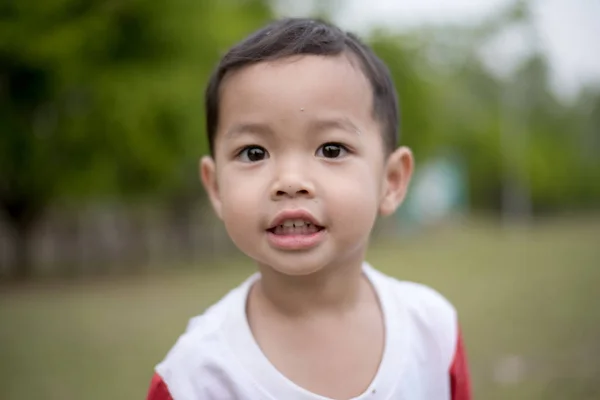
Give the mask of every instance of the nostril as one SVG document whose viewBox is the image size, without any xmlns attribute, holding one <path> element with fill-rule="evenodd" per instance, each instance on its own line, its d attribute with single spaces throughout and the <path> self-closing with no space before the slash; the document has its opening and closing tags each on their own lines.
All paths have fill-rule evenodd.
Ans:
<svg viewBox="0 0 600 400">
<path fill-rule="evenodd" d="M 288 197 L 303 196 L 307 196 L 311 193 L 310 192 L 309 190 L 303 189 L 297 190 L 295 191 L 291 189 L 292 190 L 277 190 L 274 195 L 276 197 Z"/>
</svg>

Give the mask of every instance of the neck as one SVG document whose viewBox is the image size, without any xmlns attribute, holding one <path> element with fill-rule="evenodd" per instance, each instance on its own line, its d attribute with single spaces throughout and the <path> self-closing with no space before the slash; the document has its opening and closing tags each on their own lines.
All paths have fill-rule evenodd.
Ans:
<svg viewBox="0 0 600 400">
<path fill-rule="evenodd" d="M 290 276 L 279 273 L 268 266 L 261 266 L 261 278 L 257 283 L 255 289 L 255 298 L 264 305 L 281 314 L 291 317 L 300 317 L 306 315 L 314 315 L 314 313 L 342 312 L 352 308 L 359 301 L 366 282 L 362 274 L 362 261 L 345 263 L 341 266 L 335 266 L 328 267 L 316 273 L 306 276 Z"/>
</svg>

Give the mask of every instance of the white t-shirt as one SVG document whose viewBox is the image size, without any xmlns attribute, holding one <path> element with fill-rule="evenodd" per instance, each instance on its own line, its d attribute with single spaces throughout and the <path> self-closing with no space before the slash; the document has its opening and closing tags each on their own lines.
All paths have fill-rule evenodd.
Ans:
<svg viewBox="0 0 600 400">
<path fill-rule="evenodd" d="M 300 387 L 285 377 L 270 363 L 257 344 L 250 329 L 245 313 L 247 296 L 252 283 L 260 276 L 256 273 L 199 316 L 192 318 L 186 330 L 165 358 L 156 368 L 156 373 L 163 379 L 173 400 L 212 400 L 239 399 L 292 400 L 329 400 Z M 421 284 L 399 281 L 383 274 L 365 263 L 363 269 L 378 295 L 384 318 L 386 340 L 382 360 L 375 377 L 367 390 L 354 400 L 402 399 L 407 400 L 450 400 L 450 377 L 449 372 L 456 350 L 458 327 L 455 308 L 437 292 Z"/>
</svg>

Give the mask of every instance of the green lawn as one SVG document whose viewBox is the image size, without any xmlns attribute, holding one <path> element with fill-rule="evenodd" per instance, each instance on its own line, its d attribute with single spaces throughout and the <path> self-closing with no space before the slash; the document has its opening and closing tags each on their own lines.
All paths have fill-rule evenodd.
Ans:
<svg viewBox="0 0 600 400">
<path fill-rule="evenodd" d="M 477 399 L 522 399 L 569 400 L 600 399 L 600 217 L 544 223 L 528 229 L 518 228 L 503 230 L 484 223 L 463 225 L 373 245 L 369 258 L 376 267 L 392 275 L 429 284 L 447 296 L 458 308 L 468 349 Z M 214 266 L 134 278 L 84 283 L 33 285 L 25 288 L 6 290 L 0 294 L 0 398 L 7 400 L 47 399 L 51 400 L 144 399 L 154 364 L 160 360 L 184 328 L 188 318 L 200 312 L 252 272 L 251 265 L 237 262 L 228 267 Z"/>
</svg>

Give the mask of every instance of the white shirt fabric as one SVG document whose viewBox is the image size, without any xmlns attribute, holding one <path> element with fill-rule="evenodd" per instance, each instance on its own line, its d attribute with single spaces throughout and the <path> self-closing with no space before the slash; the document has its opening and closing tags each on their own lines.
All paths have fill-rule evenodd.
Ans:
<svg viewBox="0 0 600 400">
<path fill-rule="evenodd" d="M 269 361 L 260 349 L 252 334 L 245 313 L 247 296 L 250 288 L 259 277 L 256 273 L 202 314 L 191 319 L 185 333 L 181 336 L 162 362 L 156 368 L 174 400 L 225 400 L 229 399 L 274 400 L 330 400 L 324 397 L 310 392 L 300 387 L 281 374 Z M 368 389 L 354 400 L 382 400 L 386 399 L 423 400 L 450 400 L 450 382 L 449 371 L 456 347 L 458 331 L 455 309 L 449 302 L 433 289 L 420 284 L 397 280 L 381 273 L 365 263 L 362 270 L 374 287 L 383 311 L 386 339 L 383 356 L 377 373 Z"/>
</svg>

